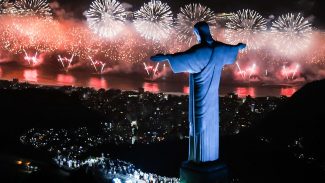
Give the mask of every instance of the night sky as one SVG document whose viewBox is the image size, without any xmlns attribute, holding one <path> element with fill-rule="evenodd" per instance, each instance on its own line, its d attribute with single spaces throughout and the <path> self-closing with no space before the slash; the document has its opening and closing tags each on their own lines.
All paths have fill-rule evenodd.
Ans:
<svg viewBox="0 0 325 183">
<path fill-rule="evenodd" d="M 314 25 L 318 28 L 325 28 L 325 13 L 324 9 L 325 5 L 325 0 L 274 0 L 270 1 L 262 0 L 203 0 L 199 1 L 195 0 L 162 0 L 170 5 L 173 11 L 175 16 L 178 12 L 180 7 L 186 4 L 191 3 L 200 3 L 209 7 L 215 11 L 216 13 L 236 11 L 245 8 L 253 9 L 258 11 L 266 18 L 270 15 L 275 15 L 275 16 L 290 12 L 296 13 L 301 11 L 304 15 L 304 16 L 312 20 Z M 79 19 L 84 19 L 83 12 L 88 9 L 89 6 L 92 1 L 90 0 L 58 0 L 60 5 L 65 11 L 71 17 Z M 143 4 L 150 0 L 122 0 L 121 3 L 125 3 L 128 7 L 130 11 L 135 11 L 139 9 Z"/>
</svg>

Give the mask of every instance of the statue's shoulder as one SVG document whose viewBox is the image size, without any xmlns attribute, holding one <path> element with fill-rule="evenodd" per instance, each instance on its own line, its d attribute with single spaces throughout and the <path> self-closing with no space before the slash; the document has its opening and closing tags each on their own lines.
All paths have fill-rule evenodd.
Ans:
<svg viewBox="0 0 325 183">
<path fill-rule="evenodd" d="M 208 47 L 210 46 L 203 44 L 197 44 L 191 47 L 191 48 L 186 51 L 189 53 L 198 53 L 205 52 L 209 49 L 212 49 Z"/>
<path fill-rule="evenodd" d="M 201 50 L 212 49 L 217 46 L 219 46 L 215 43 L 217 42 L 213 42 L 212 44 L 203 43 L 197 44 L 191 47 L 189 50 Z"/>
<path fill-rule="evenodd" d="M 193 51 L 201 49 L 205 47 L 205 45 L 203 44 L 195 44 L 197 45 L 193 45 L 189 50 L 192 50 Z"/>
<path fill-rule="evenodd" d="M 218 47 L 219 48 L 225 47 L 228 45 L 226 44 L 221 42 L 215 41 L 211 44 L 203 43 L 197 44 L 193 46 L 189 49 L 188 48 L 187 52 L 208 52 L 212 50 L 213 50 Z"/>
</svg>

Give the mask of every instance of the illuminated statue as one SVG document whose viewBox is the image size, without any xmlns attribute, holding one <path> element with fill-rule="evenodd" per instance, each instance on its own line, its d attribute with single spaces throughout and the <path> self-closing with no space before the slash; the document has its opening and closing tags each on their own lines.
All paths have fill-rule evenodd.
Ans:
<svg viewBox="0 0 325 183">
<path fill-rule="evenodd" d="M 190 91 L 189 102 L 189 121 L 190 125 L 189 140 L 189 161 L 193 161 L 197 163 L 203 162 L 216 161 L 219 157 L 219 84 L 223 66 L 227 64 L 233 64 L 235 61 L 239 50 L 245 48 L 245 44 L 240 43 L 237 45 L 229 45 L 213 40 L 207 23 L 203 22 L 199 22 L 194 27 L 194 32 L 199 43 L 188 50 L 187 51 L 174 54 L 161 54 L 151 57 L 151 60 L 158 62 L 168 60 L 174 73 L 186 72 L 190 73 L 189 80 Z"/>
</svg>

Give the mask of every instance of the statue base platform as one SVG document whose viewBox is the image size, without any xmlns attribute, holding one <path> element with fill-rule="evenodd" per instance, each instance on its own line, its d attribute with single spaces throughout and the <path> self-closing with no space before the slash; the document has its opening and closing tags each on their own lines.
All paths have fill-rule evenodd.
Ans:
<svg viewBox="0 0 325 183">
<path fill-rule="evenodd" d="M 227 168 L 225 164 L 218 161 L 196 163 L 192 161 L 185 161 L 184 163 L 183 161 L 180 171 L 180 182 L 183 183 L 228 183 L 228 172 Z"/>
</svg>

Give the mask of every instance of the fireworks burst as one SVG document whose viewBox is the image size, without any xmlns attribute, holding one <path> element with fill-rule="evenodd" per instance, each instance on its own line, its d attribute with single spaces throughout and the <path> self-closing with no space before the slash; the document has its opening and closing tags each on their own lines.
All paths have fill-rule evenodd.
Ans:
<svg viewBox="0 0 325 183">
<path fill-rule="evenodd" d="M 165 48 L 171 45 L 165 46 L 168 42 L 161 42 L 149 41 L 144 38 L 145 37 L 139 36 L 139 34 L 134 30 L 129 30 L 123 33 L 123 39 L 120 39 L 117 43 L 117 49 L 118 49 L 117 53 L 117 58 L 119 63 L 130 63 L 132 64 L 141 63 L 145 60 L 149 59 L 151 55 L 154 55 L 160 53 L 165 53 L 167 49 Z M 108 57 L 112 57 L 109 54 Z M 128 40 L 129 41 L 124 41 L 124 40 Z M 150 48 L 149 50 L 147 49 Z"/>
<path fill-rule="evenodd" d="M 35 67 L 41 64 L 45 59 L 47 54 L 55 54 L 57 64 L 67 72 L 73 68 L 88 65 L 90 69 L 98 74 L 102 74 L 111 70 L 131 72 L 140 65 L 141 72 L 148 74 L 147 79 L 157 79 L 165 76 L 167 70 L 165 65 L 159 64 L 144 63 L 144 70 L 142 63 L 152 55 L 159 53 L 175 53 L 185 49 L 194 42 L 193 26 L 196 22 L 204 20 L 215 27 L 216 20 L 228 21 L 227 28 L 228 39 L 246 43 L 250 49 L 261 47 L 258 42 L 264 39 L 258 39 L 260 33 L 264 34 L 266 28 L 265 21 L 259 14 L 251 10 L 244 10 L 230 14 L 214 14 L 210 9 L 199 4 L 190 4 L 183 7 L 177 17 L 176 28 L 173 28 L 171 11 L 168 5 L 157 0 L 153 0 L 143 6 L 135 15 L 134 26 L 129 26 L 120 30 L 113 22 L 125 26 L 127 19 L 126 12 L 117 0 L 95 0 L 85 15 L 88 21 L 88 25 L 79 21 L 57 20 L 52 19 L 36 10 L 28 10 L 18 5 L 24 3 L 37 7 L 37 2 L 47 2 L 44 1 L 21 0 L 14 5 L 11 0 L 0 0 L 0 52 L 5 59 L 12 61 L 19 57 L 25 66 Z M 275 46 L 273 44 L 265 45 L 269 49 L 275 48 L 287 55 L 298 55 L 306 45 L 304 39 L 309 43 L 311 31 L 317 41 L 313 42 L 311 52 L 304 52 L 304 57 L 297 57 L 296 61 L 300 63 L 301 67 L 295 64 L 291 65 L 286 64 L 283 69 L 283 63 L 288 63 L 294 60 L 275 51 L 266 51 L 260 50 L 247 55 L 241 54 L 242 58 L 249 60 L 253 59 L 261 63 L 237 65 L 238 69 L 233 70 L 237 79 L 249 81 L 260 78 L 270 80 L 274 77 L 281 80 L 298 81 L 305 61 L 310 60 L 311 64 L 325 65 L 324 52 L 324 33 L 320 33 L 320 37 L 316 37 L 316 32 L 312 30 L 311 25 L 301 15 L 295 16 L 288 14 L 280 17 L 273 22 L 272 29 L 268 35 L 272 35 Z M 10 16 L 12 7 L 19 9 L 16 16 Z M 103 33 L 95 32 L 91 27 L 95 27 Z M 189 44 L 180 44 L 176 39 Z M 113 38 L 117 39 L 103 39 L 103 37 Z M 59 57 L 57 53 L 64 54 Z M 292 34 L 293 38 L 287 37 Z M 282 36 L 286 36 L 285 40 Z"/>
<path fill-rule="evenodd" d="M 15 6 L 19 15 L 30 16 L 48 17 L 52 17 L 51 9 L 47 0 L 17 0 L 15 4 Z"/>
<path fill-rule="evenodd" d="M 248 69 L 249 73 L 249 77 L 250 79 L 252 75 L 256 73 L 256 64 L 254 64 Z"/>
<path fill-rule="evenodd" d="M 156 79 L 160 77 L 164 74 L 166 73 L 166 65 L 164 64 L 161 71 L 161 68 L 159 71 L 159 67 L 160 65 L 158 62 L 155 66 L 153 65 L 148 65 L 144 62 L 143 61 L 144 68 L 147 74 L 149 79 Z"/>
<path fill-rule="evenodd" d="M 66 72 L 68 71 L 73 61 L 74 57 L 74 55 L 73 55 L 69 58 L 65 57 L 61 57 L 59 54 L 57 59 L 61 64 L 63 68 Z"/>
<path fill-rule="evenodd" d="M 196 23 L 201 21 L 205 21 L 206 22 L 210 25 L 215 25 L 215 16 L 213 11 L 209 8 L 200 4 L 190 4 L 186 5 L 180 9 L 180 13 L 177 16 L 177 23 L 176 28 L 178 35 L 177 39 L 182 42 L 187 44 L 190 45 L 196 42 L 195 36 L 193 32 L 193 28 Z"/>
<path fill-rule="evenodd" d="M 93 38 L 95 37 L 90 30 L 86 28 L 86 26 L 73 25 L 66 30 L 67 34 L 65 38 L 65 42 L 63 44 L 63 50 L 68 52 L 71 55 L 75 55 L 75 56 L 86 60 L 88 57 L 89 50 L 92 46 L 93 42 Z"/>
<path fill-rule="evenodd" d="M 148 75 L 149 76 L 150 76 L 150 72 L 153 78 L 157 75 L 159 64 L 158 62 L 155 67 L 153 66 L 148 66 L 146 65 L 148 64 L 144 63 L 143 62 L 144 68 L 146 71 Z"/>
<path fill-rule="evenodd" d="M 6 24 L 6 35 L 9 36 L 5 38 L 9 47 L 7 48 L 17 52 L 18 53 L 23 51 L 23 49 L 32 49 L 36 50 L 40 52 L 50 52 L 54 50 L 53 44 L 58 41 L 55 39 L 56 35 L 49 33 L 53 31 L 47 28 L 55 25 L 50 24 L 54 21 L 47 21 L 50 19 L 40 19 L 33 17 L 23 17 L 25 18 L 17 17 L 11 17 L 6 20 L 9 24 Z"/>
<path fill-rule="evenodd" d="M 149 39 L 156 41 L 160 41 L 168 38 L 172 29 L 173 20 L 171 8 L 165 3 L 160 2 L 162 1 L 156 0 L 151 0 L 151 2 L 144 4 L 139 10 L 134 13 L 135 18 L 134 23 L 136 29 L 144 38 Z"/>
<path fill-rule="evenodd" d="M 238 74 L 243 78 L 241 79 L 246 79 L 246 76 L 248 76 L 247 79 L 252 79 L 250 78 L 254 75 L 256 75 L 257 71 L 257 67 L 255 63 L 253 64 L 249 67 L 244 70 L 241 68 L 238 62 L 236 62 L 236 65 L 238 69 Z"/>
<path fill-rule="evenodd" d="M 125 9 L 120 2 L 119 2 L 115 0 L 95 0 L 91 5 L 89 10 L 86 12 L 85 16 L 86 16 L 89 27 L 97 34 L 102 37 L 111 38 L 115 36 L 123 30 L 123 29 L 127 14 Z"/>
<path fill-rule="evenodd" d="M 14 6 L 14 4 L 9 2 L 9 0 L 0 0 L 0 14 L 12 14 L 17 13 L 17 9 Z"/>
<path fill-rule="evenodd" d="M 250 49 L 254 50 L 258 49 L 262 46 L 263 42 L 264 41 L 259 38 L 264 37 L 263 33 L 267 28 L 266 24 L 267 24 L 266 20 L 257 12 L 253 10 L 247 9 L 243 10 L 236 11 L 238 12 L 236 13 L 232 13 L 232 16 L 229 16 L 229 20 L 226 24 L 227 29 L 225 31 L 225 35 L 226 41 L 232 44 L 236 44 L 240 42 L 245 43 L 247 44 L 247 48 L 242 51 L 246 51 Z"/>
<path fill-rule="evenodd" d="M 284 55 L 289 56 L 295 55 L 304 51 L 310 46 L 311 42 L 312 29 L 311 25 L 308 20 L 303 17 L 300 13 L 298 15 L 290 14 L 280 16 L 277 20 L 272 23 L 271 31 L 274 39 L 274 45 L 277 50 Z"/>
<path fill-rule="evenodd" d="M 105 70 L 106 63 L 102 62 L 103 61 L 93 60 L 89 55 L 90 62 L 91 60 L 91 65 L 94 67 L 95 71 L 101 74 L 103 74 L 104 68 Z"/>
<path fill-rule="evenodd" d="M 143 63 L 145 69 L 149 77 L 151 74 L 153 79 L 157 74 L 159 65 L 159 63 L 157 63 L 155 67 L 153 66 L 147 66 L 146 63 Z"/>
<path fill-rule="evenodd" d="M 13 54 L 18 54 L 23 52 L 23 49 L 28 50 L 35 50 L 42 53 L 48 53 L 52 52 L 61 47 L 64 39 L 63 36 L 67 32 L 63 32 L 63 30 L 59 23 L 50 19 L 38 18 L 28 16 L 24 17 L 10 16 L 0 16 L 0 45 L 3 49 L 12 53 Z"/>
<path fill-rule="evenodd" d="M 28 55 L 26 51 L 24 49 L 25 57 L 24 55 L 24 60 L 27 61 L 30 66 L 35 66 L 39 64 L 40 62 L 40 58 L 39 60 L 37 51 L 34 55 Z"/>
<path fill-rule="evenodd" d="M 295 79 L 300 67 L 299 63 L 298 65 L 297 63 L 295 67 L 290 66 L 292 67 L 287 67 L 284 65 L 283 64 L 282 70 L 281 72 L 285 79 L 288 80 L 293 80 Z"/>
</svg>

